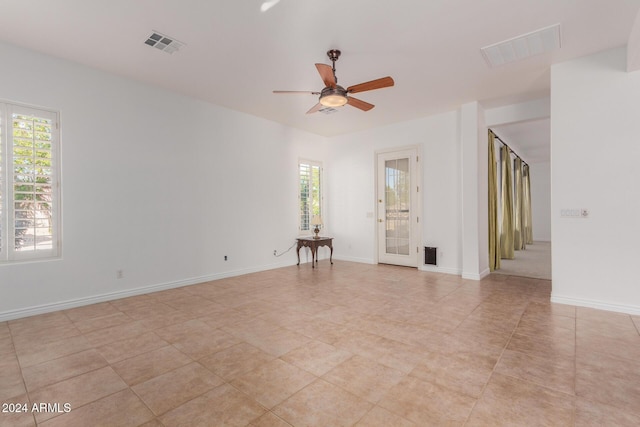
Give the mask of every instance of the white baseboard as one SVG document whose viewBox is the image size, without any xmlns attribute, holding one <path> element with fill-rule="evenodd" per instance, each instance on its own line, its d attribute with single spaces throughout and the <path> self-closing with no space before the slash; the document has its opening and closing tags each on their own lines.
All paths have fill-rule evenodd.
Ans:
<svg viewBox="0 0 640 427">
<path fill-rule="evenodd" d="M 446 267 L 440 267 L 432 265 L 424 265 L 419 267 L 420 272 L 421 271 L 448 274 L 460 276 L 462 274 L 462 270 L 461 269 Z"/>
<path fill-rule="evenodd" d="M 71 300 L 7 311 L 0 313 L 0 322 L 52 312 L 103 302 L 180 287 L 247 274 L 294 265 L 296 264 L 288 263 L 284 263 L 270 264 L 259 267 L 230 271 L 153 285 L 115 292 L 80 298 Z"/>
<path fill-rule="evenodd" d="M 334 260 L 338 260 L 350 262 L 354 262 L 366 264 L 375 264 L 372 259 L 364 258 L 351 257 L 339 256 L 334 256 L 333 258 Z"/>
<path fill-rule="evenodd" d="M 552 293 L 551 300 L 552 303 L 556 303 L 584 307 L 599 309 L 609 311 L 624 313 L 632 315 L 640 315 L 640 307 L 636 306 L 610 303 L 602 301 L 568 297 L 564 296 L 557 296 Z"/>
<path fill-rule="evenodd" d="M 488 268 L 483 271 L 479 273 L 468 273 L 462 272 L 462 278 L 465 279 L 474 280 L 478 281 L 481 280 L 486 277 L 490 274 L 490 268 L 489 270 Z"/>
</svg>

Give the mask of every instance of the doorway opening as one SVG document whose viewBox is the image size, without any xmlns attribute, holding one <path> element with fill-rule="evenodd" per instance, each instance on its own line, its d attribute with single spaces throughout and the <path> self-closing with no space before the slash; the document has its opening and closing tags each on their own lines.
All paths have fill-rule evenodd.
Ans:
<svg viewBox="0 0 640 427">
<path fill-rule="evenodd" d="M 498 223 L 501 228 L 503 223 L 502 196 L 504 189 L 502 183 L 504 171 L 502 165 L 501 151 L 503 145 L 508 145 L 511 167 L 515 169 L 514 158 L 514 151 L 520 157 L 527 162 L 527 171 L 530 182 L 529 194 L 531 215 L 532 241 L 527 242 L 524 249 L 514 251 L 514 258 L 501 258 L 500 267 L 492 273 L 550 280 L 552 276 L 551 253 L 551 206 L 550 127 L 550 118 L 545 118 L 490 127 L 499 138 L 495 142 L 496 164 L 498 189 Z M 516 202 L 516 174 L 514 169 L 511 178 L 512 201 Z"/>
</svg>

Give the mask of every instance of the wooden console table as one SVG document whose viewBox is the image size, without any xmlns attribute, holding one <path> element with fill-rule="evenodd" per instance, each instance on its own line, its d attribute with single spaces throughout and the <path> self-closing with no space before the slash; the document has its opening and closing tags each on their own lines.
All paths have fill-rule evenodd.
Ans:
<svg viewBox="0 0 640 427">
<path fill-rule="evenodd" d="M 303 237 L 301 238 L 297 238 L 297 246 L 298 266 L 300 263 L 300 257 L 299 252 L 302 247 L 308 247 L 311 249 L 312 257 L 312 268 L 314 268 L 316 263 L 318 262 L 317 255 L 319 247 L 326 246 L 330 247 L 330 261 L 333 265 L 332 259 L 332 255 L 333 251 L 332 242 L 333 238 L 325 237 L 320 237 L 316 239 L 312 237 Z"/>
</svg>

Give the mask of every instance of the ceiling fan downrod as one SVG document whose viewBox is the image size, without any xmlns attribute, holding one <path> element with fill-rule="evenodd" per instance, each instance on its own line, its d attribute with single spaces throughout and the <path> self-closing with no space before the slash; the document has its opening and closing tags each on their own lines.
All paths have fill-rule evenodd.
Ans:
<svg viewBox="0 0 640 427">
<path fill-rule="evenodd" d="M 341 54 L 341 51 L 337 49 L 332 49 L 326 52 L 329 58 L 332 62 L 332 69 L 336 85 L 338 80 L 335 71 L 336 71 L 335 67 L 335 63 L 339 58 Z"/>
</svg>

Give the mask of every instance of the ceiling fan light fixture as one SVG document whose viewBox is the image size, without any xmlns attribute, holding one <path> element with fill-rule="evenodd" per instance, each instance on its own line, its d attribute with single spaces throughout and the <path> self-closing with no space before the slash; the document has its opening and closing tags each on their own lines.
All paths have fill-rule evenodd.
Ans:
<svg viewBox="0 0 640 427">
<path fill-rule="evenodd" d="M 335 85 L 337 86 L 333 88 L 329 87 L 324 88 L 321 93 L 319 100 L 320 104 L 326 107 L 332 107 L 332 108 L 344 106 L 348 101 L 346 94 L 346 90 L 340 86 Z"/>
<path fill-rule="evenodd" d="M 330 95 L 320 98 L 320 102 L 323 106 L 328 107 L 333 107 L 331 108 L 343 106 L 347 103 L 347 98 L 341 95 Z"/>
</svg>

